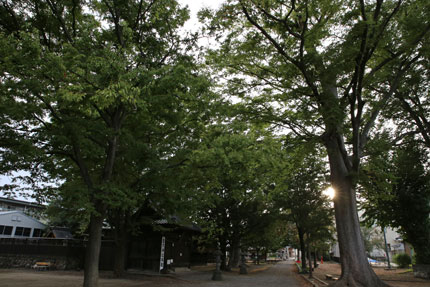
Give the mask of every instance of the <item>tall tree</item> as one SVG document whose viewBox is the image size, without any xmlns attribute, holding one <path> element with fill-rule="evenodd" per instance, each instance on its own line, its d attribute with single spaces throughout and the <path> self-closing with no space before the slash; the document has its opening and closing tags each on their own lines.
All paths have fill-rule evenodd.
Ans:
<svg viewBox="0 0 430 287">
<path fill-rule="evenodd" d="M 209 16 L 208 28 L 220 42 L 219 49 L 210 53 L 213 64 L 218 66 L 226 75 L 229 91 L 232 95 L 241 96 L 251 109 L 245 114 L 248 118 L 267 121 L 288 128 L 290 133 L 308 137 L 318 136 L 327 151 L 331 173 L 331 183 L 337 193 L 334 202 L 338 237 L 341 255 L 342 275 L 336 286 L 386 286 L 376 275 L 368 264 L 357 215 L 355 186 L 361 158 L 370 131 L 381 111 L 392 98 L 405 74 L 422 58 L 423 44 L 429 38 L 429 1 L 378 0 L 374 1 L 280 1 L 229 0 L 220 10 L 213 14 L 207 11 L 201 13 L 201 17 Z"/>
<path fill-rule="evenodd" d="M 198 192 L 195 200 L 199 205 L 195 218 L 209 235 L 209 239 L 220 243 L 221 251 L 225 254 L 229 245 L 230 254 L 237 252 L 241 246 L 243 236 L 251 231 L 257 217 L 261 217 L 266 208 L 265 195 L 270 182 L 270 170 L 274 163 L 272 148 L 276 146 L 276 141 L 266 132 L 239 122 L 220 124 L 209 128 L 202 138 L 202 145 L 194 151 L 190 165 L 190 174 L 194 180 L 194 187 Z M 223 256 L 222 268 L 227 269 L 227 259 Z M 235 260 L 231 260 L 229 266 L 234 265 Z"/>
<path fill-rule="evenodd" d="M 102 225 L 108 210 L 133 206 L 139 196 L 142 177 L 150 170 L 143 159 L 154 158 L 154 153 L 165 159 L 174 159 L 174 150 L 166 148 L 169 140 L 186 127 L 181 126 L 188 121 L 197 121 L 205 114 L 200 111 L 194 113 L 193 107 L 194 99 L 205 95 L 207 82 L 201 82 L 191 57 L 185 56 L 188 41 L 179 34 L 178 30 L 188 18 L 188 10 L 181 8 L 175 0 L 147 1 L 57 1 L 2 1 L 0 5 L 0 44 L 1 110 L 6 112 L 1 116 L 2 126 L 2 155 L 7 171 L 21 169 L 30 171 L 29 181 L 50 179 L 66 181 L 75 187 L 75 204 L 81 206 L 89 215 L 89 231 L 90 237 L 87 247 L 84 286 L 97 286 L 99 256 Z M 162 137 L 164 144 L 153 148 Z M 196 129 L 190 126 L 188 136 Z M 198 81 L 191 87 L 190 81 Z"/>
<path fill-rule="evenodd" d="M 276 187 L 272 193 L 272 198 L 274 205 L 283 210 L 291 222 L 296 226 L 302 258 L 302 268 L 306 270 L 306 255 L 308 247 L 318 241 L 330 241 L 333 221 L 333 214 L 329 199 L 322 194 L 324 187 L 327 170 L 321 156 L 316 149 L 309 149 L 309 145 L 293 149 L 285 151 L 287 154 L 282 157 L 283 164 L 280 170 Z"/>
<path fill-rule="evenodd" d="M 416 253 L 416 260 L 417 264 L 430 264 L 430 249 L 428 243 L 430 239 L 430 175 L 427 154 L 427 150 L 420 149 L 416 142 L 406 142 L 408 143 L 392 151 L 392 156 L 385 157 L 382 165 L 379 158 L 370 159 L 368 163 L 363 166 L 364 171 L 362 176 L 368 178 L 364 180 L 362 196 L 366 199 L 362 204 L 365 211 L 364 215 L 368 224 L 372 224 L 376 223 L 384 227 L 387 226 L 398 228 L 403 235 L 405 240 L 413 246 Z"/>
<path fill-rule="evenodd" d="M 247 231 L 242 239 L 241 245 L 244 250 L 255 250 L 255 255 L 256 263 L 259 264 L 261 255 L 268 252 L 274 252 L 290 244 L 295 235 L 294 230 L 289 221 L 283 216 L 273 210 L 267 210 L 267 212 L 261 213 L 252 212 L 253 216 L 250 221 Z"/>
</svg>

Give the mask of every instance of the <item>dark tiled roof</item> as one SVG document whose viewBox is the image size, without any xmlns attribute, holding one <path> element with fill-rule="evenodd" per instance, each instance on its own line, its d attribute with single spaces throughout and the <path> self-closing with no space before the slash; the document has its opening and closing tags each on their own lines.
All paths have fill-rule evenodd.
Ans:
<svg viewBox="0 0 430 287">
<path fill-rule="evenodd" d="M 55 228 L 51 228 L 50 232 L 52 233 L 54 238 L 59 239 L 73 239 L 73 236 L 68 228 L 60 227 L 53 227 Z"/>
</svg>

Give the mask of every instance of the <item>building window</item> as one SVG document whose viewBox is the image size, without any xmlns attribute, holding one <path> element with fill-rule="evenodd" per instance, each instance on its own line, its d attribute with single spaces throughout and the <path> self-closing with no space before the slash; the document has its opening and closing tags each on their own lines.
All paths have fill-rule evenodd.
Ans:
<svg viewBox="0 0 430 287">
<path fill-rule="evenodd" d="M 24 228 L 23 236 L 26 237 L 30 237 L 31 232 L 31 228 Z"/>
<path fill-rule="evenodd" d="M 17 236 L 30 237 L 31 229 L 32 228 L 16 227 L 15 234 L 15 236 Z"/>
<path fill-rule="evenodd" d="M 12 234 L 13 226 L 5 226 L 5 228 L 3 234 L 6 235 L 10 235 Z"/>
<path fill-rule="evenodd" d="M 15 232 L 15 236 L 22 236 L 23 232 L 23 229 L 25 228 L 21 227 L 16 227 Z"/>
<path fill-rule="evenodd" d="M 42 233 L 43 231 L 44 230 L 40 229 L 35 228 L 33 231 L 33 233 L 32 237 L 42 237 Z"/>
<path fill-rule="evenodd" d="M 12 226 L 8 226 L 0 225 L 0 235 L 11 235 L 12 233 L 13 226 L 12 228 Z"/>
</svg>

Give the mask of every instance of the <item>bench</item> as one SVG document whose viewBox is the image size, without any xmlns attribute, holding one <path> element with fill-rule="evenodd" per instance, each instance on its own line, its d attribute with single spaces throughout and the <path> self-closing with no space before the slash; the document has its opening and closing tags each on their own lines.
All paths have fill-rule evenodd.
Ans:
<svg viewBox="0 0 430 287">
<path fill-rule="evenodd" d="M 52 265 L 51 262 L 36 262 L 35 265 L 34 265 L 31 267 L 37 271 L 40 271 L 49 270 Z"/>
</svg>

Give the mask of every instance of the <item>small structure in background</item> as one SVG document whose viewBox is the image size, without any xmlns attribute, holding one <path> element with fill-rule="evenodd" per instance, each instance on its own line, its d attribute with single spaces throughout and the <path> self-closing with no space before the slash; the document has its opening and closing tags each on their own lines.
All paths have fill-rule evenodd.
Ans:
<svg viewBox="0 0 430 287">
<path fill-rule="evenodd" d="M 37 270 L 43 270 L 54 268 L 62 270 L 71 269 L 79 269 L 83 267 L 86 242 L 84 238 L 75 239 L 69 227 L 49 226 L 28 214 L 43 214 L 45 206 L 18 200 L 6 199 L 0 202 L 0 208 L 20 208 L 20 210 L 0 211 L 0 268 L 9 268 L 13 267 L 28 268 L 33 267 Z M 202 232 L 199 226 L 177 216 L 163 217 L 154 210 L 144 211 L 139 214 L 141 221 L 140 225 L 135 225 L 133 231 L 128 230 L 126 245 L 127 252 L 125 260 L 125 268 L 131 270 L 142 270 L 160 272 L 159 266 L 167 272 L 173 271 L 177 268 L 189 268 L 194 262 L 207 263 L 207 254 L 200 254 L 196 248 L 197 242 L 192 238 Z M 114 265 L 116 244 L 114 235 L 109 233 L 112 229 L 105 230 L 105 236 L 102 241 L 100 255 L 100 270 L 112 270 Z M 162 253 L 160 249 L 162 245 L 164 249 Z M 49 268 L 45 263 L 49 263 Z"/>
<path fill-rule="evenodd" d="M 47 232 L 46 236 L 47 238 L 64 239 L 73 239 L 73 236 L 69 228 L 65 227 L 50 227 Z"/>
<path fill-rule="evenodd" d="M 147 270 L 160 273 L 161 269 L 165 272 L 172 272 L 177 268 L 188 268 L 191 264 L 192 258 L 192 254 L 195 249 L 195 243 L 192 236 L 202 233 L 200 227 L 194 224 L 181 219 L 179 216 L 171 216 L 163 218 L 153 211 L 147 211 L 148 223 L 136 226 L 134 235 L 130 233 L 128 247 L 129 253 L 126 263 L 126 268 L 134 270 Z"/>
</svg>

